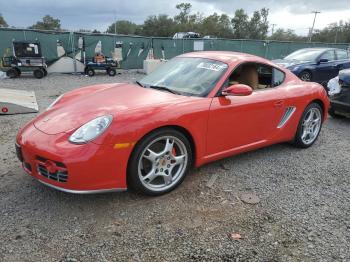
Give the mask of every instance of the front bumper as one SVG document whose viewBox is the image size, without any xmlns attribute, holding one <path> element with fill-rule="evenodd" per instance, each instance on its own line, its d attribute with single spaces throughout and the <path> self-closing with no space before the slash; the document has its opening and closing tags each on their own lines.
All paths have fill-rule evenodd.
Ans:
<svg viewBox="0 0 350 262">
<path fill-rule="evenodd" d="M 68 142 L 69 134 L 63 133 L 55 135 L 49 135 L 42 132 L 35 128 L 33 124 L 29 124 L 22 130 L 19 133 L 16 140 L 16 148 L 17 154 L 22 163 L 23 169 L 30 175 L 46 185 L 65 192 L 74 193 L 99 193 L 126 190 L 126 174 L 127 164 L 131 149 L 115 149 L 111 144 L 102 145 L 98 145 L 91 142 L 83 145 L 75 145 Z"/>
</svg>

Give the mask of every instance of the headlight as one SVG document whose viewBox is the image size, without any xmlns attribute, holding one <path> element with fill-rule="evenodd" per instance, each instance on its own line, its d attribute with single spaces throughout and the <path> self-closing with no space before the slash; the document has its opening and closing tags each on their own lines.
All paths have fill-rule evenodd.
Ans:
<svg viewBox="0 0 350 262">
<path fill-rule="evenodd" d="M 48 110 L 52 108 L 63 96 L 65 94 L 63 94 L 61 95 L 54 100 L 47 108 L 46 110 Z"/>
<path fill-rule="evenodd" d="M 111 115 L 106 115 L 94 119 L 91 121 L 85 124 L 79 128 L 70 136 L 69 140 L 71 143 L 78 144 L 83 144 L 93 140 L 103 133 L 108 127 L 111 123 L 113 118 Z"/>
</svg>

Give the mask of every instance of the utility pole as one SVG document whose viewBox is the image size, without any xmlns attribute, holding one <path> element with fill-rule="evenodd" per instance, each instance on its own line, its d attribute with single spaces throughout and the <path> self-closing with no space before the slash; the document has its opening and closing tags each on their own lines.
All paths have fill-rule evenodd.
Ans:
<svg viewBox="0 0 350 262">
<path fill-rule="evenodd" d="M 274 29 L 277 24 L 272 24 L 272 36 L 274 33 Z"/>
<path fill-rule="evenodd" d="M 116 22 L 117 22 L 116 19 L 116 12 L 114 9 L 114 33 L 116 36 L 117 32 L 116 25 L 117 27 Z"/>
<path fill-rule="evenodd" d="M 321 13 L 318 11 L 314 11 L 311 13 L 314 13 L 314 17 L 313 24 L 310 31 L 309 42 L 313 41 L 312 40 L 312 38 L 314 27 L 317 14 Z"/>
</svg>

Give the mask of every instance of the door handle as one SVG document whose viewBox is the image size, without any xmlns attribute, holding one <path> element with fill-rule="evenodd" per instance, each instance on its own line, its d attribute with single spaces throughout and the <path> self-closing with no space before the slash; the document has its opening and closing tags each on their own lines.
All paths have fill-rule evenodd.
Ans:
<svg viewBox="0 0 350 262">
<path fill-rule="evenodd" d="M 279 100 L 275 102 L 274 105 L 276 107 L 282 107 L 284 103 L 284 101 L 283 100 Z"/>
</svg>

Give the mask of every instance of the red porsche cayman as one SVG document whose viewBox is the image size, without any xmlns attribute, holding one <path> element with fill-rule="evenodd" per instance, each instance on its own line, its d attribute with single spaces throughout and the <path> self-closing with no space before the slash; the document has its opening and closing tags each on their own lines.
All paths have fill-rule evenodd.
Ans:
<svg viewBox="0 0 350 262">
<path fill-rule="evenodd" d="M 61 96 L 46 110 L 19 131 L 16 141 L 16 150 L 23 167 L 26 172 L 41 182 L 53 188 L 72 193 L 88 193 L 124 190 L 128 188 L 150 195 L 159 195 L 171 191 L 181 183 L 192 166 L 199 166 L 211 161 L 280 142 L 293 142 L 296 146 L 306 148 L 312 145 L 318 137 L 323 122 L 327 116 L 329 102 L 325 89 L 319 84 L 301 81 L 289 71 L 274 64 L 267 60 L 248 54 L 228 52 L 198 52 L 181 55 L 169 61 L 136 83 L 103 84 L 77 89 Z"/>
</svg>

